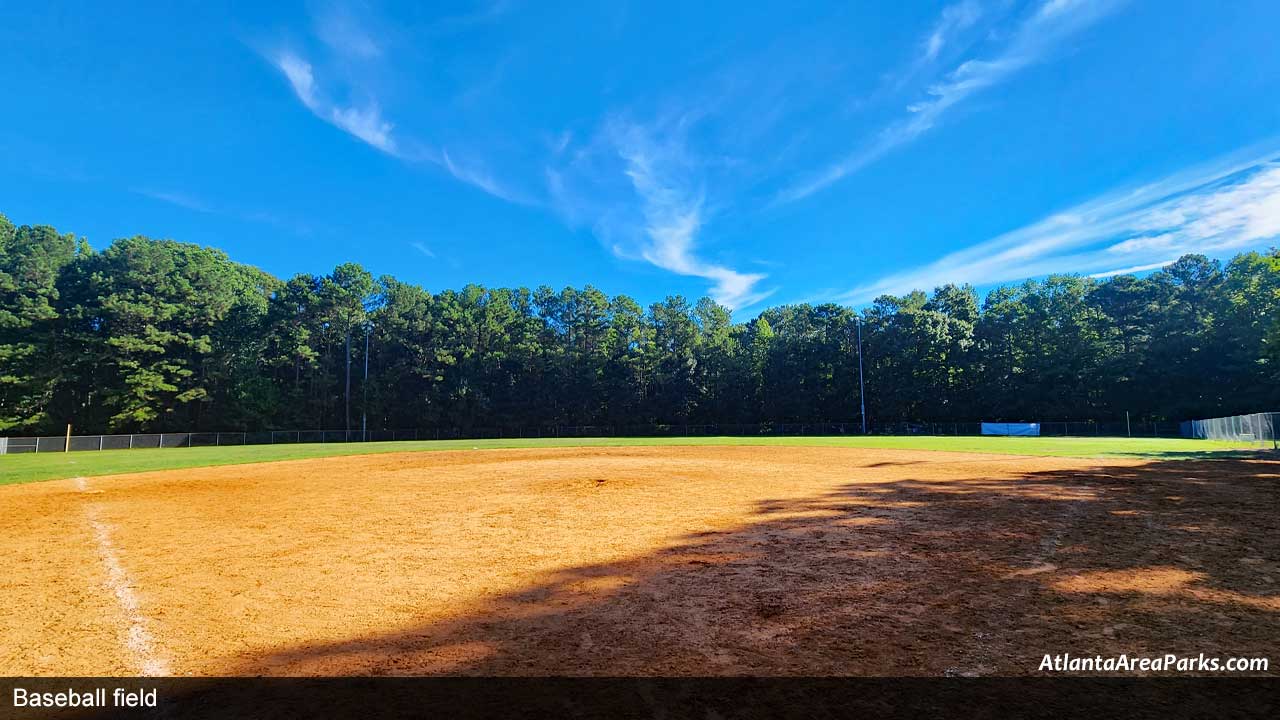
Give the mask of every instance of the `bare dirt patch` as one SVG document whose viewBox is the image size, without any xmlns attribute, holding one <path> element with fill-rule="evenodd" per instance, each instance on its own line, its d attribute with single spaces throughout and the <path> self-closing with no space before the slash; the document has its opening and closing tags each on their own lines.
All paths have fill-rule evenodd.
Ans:
<svg viewBox="0 0 1280 720">
<path fill-rule="evenodd" d="M 1034 674 L 1044 653 L 1271 656 L 1274 674 L 1280 633 L 1280 463 L 1255 460 L 1151 462 L 1082 460 L 853 449 L 772 447 L 651 447 L 451 452 L 346 457 L 93 478 L 85 491 L 63 481 L 0 488 L 0 545 L 10 567 L 0 582 L 0 672 L 11 675 L 134 674 L 119 605 L 111 595 L 85 509 L 110 530 L 111 543 L 155 650 L 176 674 L 858 675 L 863 674 Z"/>
</svg>

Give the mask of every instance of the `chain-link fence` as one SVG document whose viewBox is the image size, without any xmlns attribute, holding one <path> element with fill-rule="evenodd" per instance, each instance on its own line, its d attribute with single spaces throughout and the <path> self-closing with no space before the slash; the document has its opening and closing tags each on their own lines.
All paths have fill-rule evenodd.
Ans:
<svg viewBox="0 0 1280 720">
<path fill-rule="evenodd" d="M 540 438 L 727 436 L 780 435 L 806 435 L 819 436 L 856 434 L 861 426 L 856 423 L 814 423 L 721 424 L 571 425 L 531 426 L 500 428 L 441 428 L 367 431 L 319 430 L 278 430 L 249 432 L 159 433 L 20 437 L 0 438 L 0 454 L 38 453 L 127 449 L 143 449 L 276 444 L 370 442 L 430 440 Z"/>
<path fill-rule="evenodd" d="M 477 428 L 437 428 L 369 431 L 321 430 L 268 430 L 252 432 L 192 432 L 80 435 L 66 436 L 35 436 L 0 438 L 0 454 L 36 453 L 151 448 L 173 448 L 308 443 L 381 442 L 390 441 L 530 438 L 776 436 L 837 436 L 861 434 L 861 424 L 856 421 L 844 422 L 677 424 L 560 425 Z M 1219 437 L 1219 435 L 1195 435 L 1188 432 L 1188 423 L 1127 421 L 1038 421 L 1040 435 L 1058 437 Z M 872 424 L 868 430 L 875 435 L 982 436 L 982 422 L 896 422 Z M 1225 439 L 1243 440 L 1250 435 L 1238 433 Z M 1211 423 L 1216 421 L 1191 421 L 1198 423 Z"/>
<path fill-rule="evenodd" d="M 1038 424 L 1038 435 L 1052 437 L 1115 437 L 1176 438 L 1182 436 L 1179 423 L 1170 421 L 1102 421 L 1087 420 L 1083 421 L 1033 421 L 1018 424 Z M 982 435 L 982 422 L 900 422 L 877 424 L 870 429 L 873 435 L 932 435 L 975 436 Z"/>
<path fill-rule="evenodd" d="M 303 443 L 322 443 L 368 441 L 407 440 L 421 439 L 418 431 L 386 431 L 368 432 L 363 436 L 359 431 L 327 430 L 279 430 L 248 432 L 187 432 L 60 436 L 35 436 L 0 438 L 0 454 L 36 453 L 128 449 L 144 449 Z"/>
<path fill-rule="evenodd" d="M 1280 413 L 1270 412 L 1257 413 L 1206 419 L 1192 420 L 1182 423 L 1182 434 L 1186 437 L 1216 440 L 1225 440 L 1270 445 L 1274 448 L 1279 444 L 1277 440 L 1277 426 L 1280 422 Z"/>
</svg>

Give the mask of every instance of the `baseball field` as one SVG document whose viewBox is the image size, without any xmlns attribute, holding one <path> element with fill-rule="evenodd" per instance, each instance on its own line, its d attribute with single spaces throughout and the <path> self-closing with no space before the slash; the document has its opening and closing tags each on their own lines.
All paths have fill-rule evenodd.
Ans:
<svg viewBox="0 0 1280 720">
<path fill-rule="evenodd" d="M 1280 613 L 1280 461 L 1200 442 L 1054 439 L 799 439 L 751 442 L 717 439 L 655 445 L 637 441 L 443 445 L 383 446 L 373 455 L 356 446 L 128 451 L 0 458 L 0 541 L 8 570 L 0 578 L 0 673 L 8 675 L 927 675 L 1037 675 L 1045 654 L 1270 657 L 1274 674 Z"/>
</svg>

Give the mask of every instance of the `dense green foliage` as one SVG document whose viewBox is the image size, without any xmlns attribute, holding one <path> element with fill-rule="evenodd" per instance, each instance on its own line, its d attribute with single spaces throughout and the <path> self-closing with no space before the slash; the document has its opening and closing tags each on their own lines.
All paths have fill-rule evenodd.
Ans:
<svg viewBox="0 0 1280 720">
<path fill-rule="evenodd" d="M 15 227 L 0 215 L 0 433 L 56 432 L 71 421 L 78 432 L 358 427 L 364 409 L 371 428 L 476 428 L 663 423 L 736 423 L 856 420 L 859 406 L 855 310 L 833 304 L 780 306 L 738 325 L 715 302 L 671 297 L 647 307 L 594 289 L 495 289 L 473 286 L 433 293 L 347 263 L 323 277 L 302 274 L 284 282 L 206 247 L 139 237 L 119 240 L 101 252 L 47 226 Z M 967 285 L 878 299 L 862 312 L 868 413 L 873 425 L 886 422 L 1055 419 L 1180 419 L 1280 408 L 1280 383 L 1274 371 L 1280 339 L 1280 252 L 1240 254 L 1226 265 L 1193 254 L 1145 278 L 1056 276 L 991 291 L 983 300 Z"/>
</svg>

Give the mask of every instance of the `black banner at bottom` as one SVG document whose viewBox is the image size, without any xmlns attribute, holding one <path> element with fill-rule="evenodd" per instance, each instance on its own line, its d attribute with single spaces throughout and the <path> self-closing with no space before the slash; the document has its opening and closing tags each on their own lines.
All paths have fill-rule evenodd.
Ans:
<svg viewBox="0 0 1280 720">
<path fill-rule="evenodd" d="M 482 718 L 816 718 L 861 717 L 932 718 L 1097 717 L 1280 717 L 1280 685 L 1273 679 L 1174 679 L 994 678 L 970 679 L 688 678 L 6 678 L 0 680 L 2 716 L 16 718 L 384 718 L 399 717 Z"/>
</svg>

